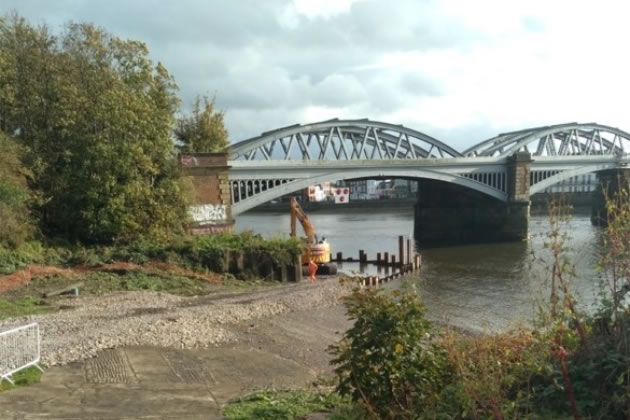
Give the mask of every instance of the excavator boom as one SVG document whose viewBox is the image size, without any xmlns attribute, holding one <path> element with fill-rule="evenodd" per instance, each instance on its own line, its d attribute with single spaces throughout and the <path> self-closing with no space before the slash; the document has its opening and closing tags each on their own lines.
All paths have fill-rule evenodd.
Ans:
<svg viewBox="0 0 630 420">
<path fill-rule="evenodd" d="M 315 231 L 314 227 L 305 213 L 298 203 L 296 199 L 292 197 L 290 200 L 291 218 L 291 237 L 297 237 L 296 224 L 296 220 L 299 220 L 307 238 L 309 244 L 313 244 L 316 243 L 316 238 Z"/>
</svg>

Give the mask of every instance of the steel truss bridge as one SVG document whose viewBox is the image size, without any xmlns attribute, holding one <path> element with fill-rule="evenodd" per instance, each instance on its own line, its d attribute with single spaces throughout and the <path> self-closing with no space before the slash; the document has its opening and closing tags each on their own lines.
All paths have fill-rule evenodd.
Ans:
<svg viewBox="0 0 630 420">
<path fill-rule="evenodd" d="M 486 194 L 503 201 L 508 201 L 507 163 L 510 156 L 517 152 L 530 152 L 532 160 L 530 168 L 530 195 L 540 192 L 557 183 L 578 176 L 603 170 L 625 167 L 630 161 L 630 134 L 619 129 L 594 123 L 571 123 L 532 128 L 500 134 L 461 152 L 432 137 L 404 126 L 367 120 L 344 120 L 334 119 L 317 123 L 280 128 L 231 145 L 229 159 L 229 175 L 232 191 L 232 214 L 235 216 L 261 204 L 314 184 L 352 179 L 381 178 L 427 178 L 458 184 Z"/>
</svg>

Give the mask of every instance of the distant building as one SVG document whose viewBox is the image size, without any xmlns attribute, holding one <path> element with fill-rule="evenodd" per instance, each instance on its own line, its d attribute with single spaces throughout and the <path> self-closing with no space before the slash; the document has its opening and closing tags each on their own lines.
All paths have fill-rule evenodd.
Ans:
<svg viewBox="0 0 630 420">
<path fill-rule="evenodd" d="M 317 202 L 328 200 L 331 194 L 331 190 L 330 183 L 326 182 L 328 183 L 314 185 L 310 186 L 306 189 L 306 196 L 308 201 Z"/>
<path fill-rule="evenodd" d="M 367 180 L 366 183 L 366 187 L 368 199 L 376 199 L 378 198 L 376 194 L 376 187 L 377 181 L 373 180 Z"/>
<path fill-rule="evenodd" d="M 417 183 L 415 180 L 401 179 L 394 179 L 392 180 L 384 180 L 377 183 L 375 189 L 375 195 L 380 199 L 409 199 L 417 196 Z"/>
<path fill-rule="evenodd" d="M 377 181 L 371 180 L 354 180 L 350 181 L 338 181 L 336 184 L 337 187 L 348 187 L 350 190 L 350 196 L 349 196 L 351 200 L 359 200 L 376 199 L 376 185 Z"/>
<path fill-rule="evenodd" d="M 590 173 L 588 174 L 572 177 L 566 180 L 560 182 L 544 190 L 545 193 L 571 193 L 590 192 L 595 191 L 598 185 L 597 174 Z"/>
</svg>

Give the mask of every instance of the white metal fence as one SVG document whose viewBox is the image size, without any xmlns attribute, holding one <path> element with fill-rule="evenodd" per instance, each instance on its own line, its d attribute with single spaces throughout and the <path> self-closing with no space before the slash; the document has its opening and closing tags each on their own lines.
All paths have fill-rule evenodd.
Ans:
<svg viewBox="0 0 630 420">
<path fill-rule="evenodd" d="M 0 333 L 0 382 L 5 379 L 12 383 L 11 376 L 15 373 L 30 366 L 34 366 L 41 370 L 38 364 L 40 361 L 40 335 L 38 322 L 22 326 L 1 332 Z"/>
</svg>

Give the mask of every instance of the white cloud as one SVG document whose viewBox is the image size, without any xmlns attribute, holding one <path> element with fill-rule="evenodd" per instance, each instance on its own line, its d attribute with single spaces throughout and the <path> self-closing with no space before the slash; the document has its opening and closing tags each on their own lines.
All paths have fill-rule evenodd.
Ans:
<svg viewBox="0 0 630 420">
<path fill-rule="evenodd" d="M 55 25 L 67 20 L 92 21 L 118 35 L 146 41 L 154 58 L 165 63 L 177 81 L 185 104 L 197 93 L 217 94 L 218 105 L 227 111 L 227 123 L 233 142 L 282 126 L 333 118 L 367 118 L 402 124 L 428 133 L 461 149 L 501 131 L 569 121 L 595 121 L 630 130 L 625 103 L 630 91 L 626 40 L 630 38 L 630 27 L 626 22 L 630 7 L 625 1 L 603 0 L 598 1 L 538 0 L 511 2 L 500 0 L 395 0 L 240 0 L 236 2 L 209 2 L 202 0 L 182 0 L 176 3 L 165 2 L 112 0 L 106 5 L 86 0 L 3 0 L 6 10 L 14 8 L 35 24 L 45 21 Z"/>
<path fill-rule="evenodd" d="M 317 17 L 328 18 L 343 13 L 349 12 L 353 4 L 360 0 L 293 0 L 292 4 L 297 13 L 312 19 Z"/>
</svg>

